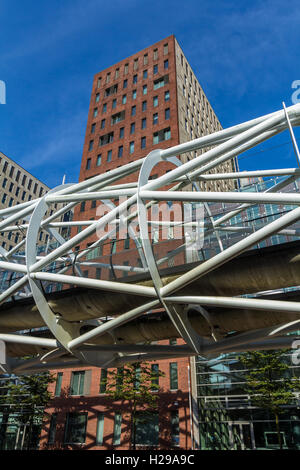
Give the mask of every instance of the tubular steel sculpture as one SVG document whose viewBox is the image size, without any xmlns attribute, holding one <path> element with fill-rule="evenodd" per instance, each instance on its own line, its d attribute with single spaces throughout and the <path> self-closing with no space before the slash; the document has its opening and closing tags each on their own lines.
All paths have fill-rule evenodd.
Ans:
<svg viewBox="0 0 300 470">
<path fill-rule="evenodd" d="M 0 232 L 26 231 L 25 238 L 9 251 L 0 248 L 0 267 L 2 275 L 0 318 L 0 341 L 6 346 L 7 359 L 1 370 L 11 373 L 27 373 L 48 369 L 79 366 L 87 363 L 102 367 L 115 367 L 129 361 L 197 355 L 208 358 L 225 352 L 288 347 L 292 343 L 286 333 L 297 330 L 300 324 L 300 307 L 296 289 L 289 293 L 288 301 L 283 289 L 300 285 L 300 246 L 295 242 L 262 249 L 260 243 L 274 235 L 296 240 L 299 234 L 300 198 L 296 187 L 289 189 L 300 176 L 300 168 L 229 173 L 209 173 L 225 162 L 288 128 L 299 162 L 300 158 L 292 127 L 300 124 L 300 103 L 276 112 L 164 150 L 154 150 L 146 157 L 76 184 L 62 185 L 48 192 L 44 197 L 1 210 Z M 201 191 L 200 184 L 209 181 L 230 181 L 243 177 L 278 177 L 282 178 L 264 191 Z M 85 201 L 98 201 L 97 220 L 61 221 L 66 213 Z M 265 203 L 289 208 L 273 216 L 258 219 L 255 223 L 238 217 L 248 209 Z M 174 169 L 155 179 L 150 177 L 154 168 L 164 161 L 172 162 Z M 171 346 L 152 343 L 158 340 L 182 337 L 185 344 Z M 206 151 L 183 164 L 179 155 L 202 149 Z M 50 241 L 43 250 L 37 245 L 41 230 L 48 232 Z M 118 250 L 118 241 L 132 239 L 136 248 Z M 172 213 L 174 218 L 153 219 L 164 204 L 164 215 Z M 58 204 L 59 208 L 50 217 L 44 214 Z M 62 229 L 71 228 L 71 236 L 64 237 Z M 24 355 L 35 356 L 29 360 L 19 359 Z M 131 175 L 131 183 L 121 181 Z M 274 298 L 274 288 L 280 292 Z M 161 239 L 162 230 L 166 236 Z"/>
</svg>

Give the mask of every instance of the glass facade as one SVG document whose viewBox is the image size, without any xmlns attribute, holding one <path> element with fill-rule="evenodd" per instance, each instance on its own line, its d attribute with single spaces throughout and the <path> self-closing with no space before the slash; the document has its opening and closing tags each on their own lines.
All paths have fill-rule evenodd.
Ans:
<svg viewBox="0 0 300 470">
<path fill-rule="evenodd" d="M 235 354 L 221 356 L 208 362 L 197 358 L 196 363 L 196 374 L 199 421 L 199 441 L 200 449 L 215 450 L 220 450 L 275 449 L 279 448 L 278 437 L 276 430 L 275 417 L 267 411 L 256 407 L 251 404 L 251 396 L 246 393 L 245 380 L 246 370 Z M 300 408 L 299 393 L 295 393 L 295 397 L 289 404 L 284 406 L 284 411 L 279 417 L 280 430 L 284 449 L 300 449 Z M 289 375 L 296 378 L 300 377 L 300 366 L 293 366 L 290 354 L 285 354 L 284 358 L 291 366 L 288 370 Z"/>
</svg>

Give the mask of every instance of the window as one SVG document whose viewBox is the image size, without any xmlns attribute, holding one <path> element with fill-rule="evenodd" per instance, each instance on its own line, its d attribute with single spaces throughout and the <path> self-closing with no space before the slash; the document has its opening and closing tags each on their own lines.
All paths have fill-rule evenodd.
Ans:
<svg viewBox="0 0 300 470">
<path fill-rule="evenodd" d="M 130 141 L 129 148 L 129 152 L 130 154 L 134 153 L 134 141 L 132 141 L 131 143 Z"/>
<path fill-rule="evenodd" d="M 133 78 L 133 84 L 136 84 L 137 82 L 137 75 L 134 75 Z"/>
<path fill-rule="evenodd" d="M 86 437 L 86 433 L 87 421 L 88 413 L 68 413 L 67 415 L 65 431 L 65 443 L 81 444 L 85 443 Z"/>
<path fill-rule="evenodd" d="M 169 127 L 158 132 L 155 132 L 153 135 L 153 144 L 156 144 L 162 141 L 169 140 L 171 137 L 171 132 Z"/>
<path fill-rule="evenodd" d="M 132 93 L 132 99 L 136 99 L 137 95 L 137 91 L 135 90 L 133 90 Z"/>
<path fill-rule="evenodd" d="M 16 189 L 15 195 L 18 196 L 20 191 L 20 189 L 18 186 Z"/>
<path fill-rule="evenodd" d="M 24 191 L 23 191 L 22 195 L 22 199 L 21 197 L 22 201 L 24 201 L 26 196 L 26 192 Z"/>
<path fill-rule="evenodd" d="M 15 200 L 11 197 L 9 201 L 9 207 L 12 207 L 14 201 Z M 20 234 L 16 234 L 15 238 L 15 242 L 17 243 L 19 235 Z M 30 197 L 31 199 L 31 196 Z"/>
<path fill-rule="evenodd" d="M 177 362 L 173 362 L 175 363 L 170 363 L 170 389 L 173 390 L 177 390 L 178 388 L 178 373 Z"/>
<path fill-rule="evenodd" d="M 163 49 L 163 54 L 166 55 L 167 55 L 169 51 L 168 50 L 168 44 L 164 44 Z"/>
<path fill-rule="evenodd" d="M 148 75 L 148 71 L 146 70 L 144 70 L 143 73 L 143 79 L 147 79 Z"/>
<path fill-rule="evenodd" d="M 170 108 L 166 108 L 168 109 L 165 109 L 165 120 L 171 119 L 170 118 Z"/>
<path fill-rule="evenodd" d="M 116 114 L 112 115 L 111 122 L 112 126 L 113 125 L 124 120 L 125 118 L 125 111 L 122 111 Z"/>
<path fill-rule="evenodd" d="M 83 395 L 84 391 L 84 385 L 85 371 L 75 371 L 77 372 L 72 372 L 71 381 L 71 387 L 70 394 L 73 395 Z"/>
<path fill-rule="evenodd" d="M 128 73 L 129 65 L 127 62 L 124 66 L 124 74 L 127 74 Z"/>
<path fill-rule="evenodd" d="M 120 159 L 123 155 L 123 146 L 119 146 L 118 151 L 118 156 Z"/>
<path fill-rule="evenodd" d="M 94 141 L 92 139 L 89 143 L 88 151 L 89 150 L 90 152 L 93 148 Z"/>
<path fill-rule="evenodd" d="M 3 167 L 3 172 L 5 173 L 7 169 L 8 165 L 8 164 L 5 160 Z"/>
<path fill-rule="evenodd" d="M 4 204 L 6 200 L 7 196 L 4 192 L 2 199 L 2 204 Z"/>
<path fill-rule="evenodd" d="M 151 390 L 154 391 L 158 391 L 159 385 L 159 365 L 156 363 L 155 363 L 151 365 Z"/>
<path fill-rule="evenodd" d="M 100 88 L 101 84 L 101 77 L 99 77 L 97 81 L 97 88 Z"/>
<path fill-rule="evenodd" d="M 106 393 L 107 379 L 107 369 L 101 369 L 100 386 L 100 394 L 102 394 Z"/>
<path fill-rule="evenodd" d="M 165 70 L 168 69 L 169 65 L 168 59 L 164 61 L 164 68 Z"/>
<path fill-rule="evenodd" d="M 154 96 L 153 99 L 153 107 L 157 107 L 158 105 L 158 96 Z"/>
<path fill-rule="evenodd" d="M 100 93 L 97 93 L 95 98 L 95 102 L 98 103 L 100 98 Z"/>
<path fill-rule="evenodd" d="M 148 63 L 148 54 L 144 54 L 144 59 L 143 57 L 144 60 L 143 61 L 144 65 L 147 65 Z"/>
<path fill-rule="evenodd" d="M 17 181 L 15 182 L 18 182 L 20 177 L 21 172 L 18 170 L 16 176 L 15 180 Z"/>
<path fill-rule="evenodd" d="M 6 179 L 8 178 L 4 178 L 2 183 L 2 187 L 5 188 L 8 180 Z"/>
<path fill-rule="evenodd" d="M 169 83 L 169 76 L 167 75 L 164 76 L 154 81 L 154 90 L 158 89 L 164 86 L 168 83 Z"/>
<path fill-rule="evenodd" d="M 157 124 L 158 122 L 158 113 L 154 113 L 156 114 L 153 114 L 153 125 Z"/>
<path fill-rule="evenodd" d="M 94 122 L 91 127 L 91 133 L 95 133 L 95 129 L 96 125 Z"/>
<path fill-rule="evenodd" d="M 56 381 L 55 392 L 55 396 L 60 396 L 61 392 L 62 381 L 63 373 L 61 372 L 60 371 L 57 375 Z"/>
<path fill-rule="evenodd" d="M 112 159 L 112 150 L 109 150 L 107 153 L 107 162 L 110 162 Z"/>
<path fill-rule="evenodd" d="M 48 444 L 54 444 L 55 440 L 56 431 L 57 419 L 57 413 L 53 413 L 51 416 L 49 431 L 48 438 Z"/>
<path fill-rule="evenodd" d="M 107 110 L 107 105 L 108 104 L 104 103 L 102 109 L 102 113 L 105 113 Z"/>
<path fill-rule="evenodd" d="M 12 178 L 14 173 L 15 168 L 13 167 L 15 166 L 11 166 L 9 174 L 9 177 Z"/>
<path fill-rule="evenodd" d="M 93 117 L 96 117 L 98 114 L 98 108 L 94 108 L 93 115 Z"/>
<path fill-rule="evenodd" d="M 128 81 L 126 78 L 123 82 L 123 89 L 127 88 L 128 82 Z"/>
<path fill-rule="evenodd" d="M 153 67 L 153 75 L 157 74 L 158 72 L 158 66 L 156 63 Z"/>
<path fill-rule="evenodd" d="M 106 135 L 100 136 L 99 141 L 99 146 L 102 146 L 113 142 L 114 134 L 115 133 L 111 132 L 107 134 Z"/>
<path fill-rule="evenodd" d="M 112 109 L 115 109 L 117 104 L 117 99 L 113 99 L 112 104 Z"/>
<path fill-rule="evenodd" d="M 153 54 L 153 60 L 157 60 L 158 58 L 158 49 L 154 49 Z"/>
<path fill-rule="evenodd" d="M 121 128 L 120 129 L 119 137 L 120 139 L 124 137 L 124 127 L 123 127 Z"/>
<path fill-rule="evenodd" d="M 135 368 L 135 380 L 133 385 L 134 389 L 134 390 L 138 390 L 140 387 L 141 368 L 138 364 Z"/>
<path fill-rule="evenodd" d="M 157 446 L 159 437 L 159 417 L 158 413 L 153 413 L 151 414 L 142 412 L 138 412 L 136 420 L 136 445 L 153 446 Z"/>
<path fill-rule="evenodd" d="M 126 104 L 127 99 L 127 95 L 126 94 L 122 96 L 122 104 Z"/>
<path fill-rule="evenodd" d="M 171 426 L 171 445 L 174 446 L 179 446 L 179 415 L 178 410 L 171 410 L 170 416 Z"/>
<path fill-rule="evenodd" d="M 119 413 L 115 413 L 114 426 L 114 432 L 113 445 L 120 445 L 121 435 L 121 431 L 122 417 L 121 413 L 117 412 Z"/>
<path fill-rule="evenodd" d="M 143 88 L 143 95 L 146 95 L 147 93 L 147 85 L 144 85 Z"/>
<path fill-rule="evenodd" d="M 96 445 L 101 446 L 103 443 L 104 423 L 104 413 L 102 412 L 98 412 L 97 418 L 97 422 L 96 441 Z"/>
<path fill-rule="evenodd" d="M 107 120 L 103 119 L 101 121 L 101 127 L 100 125 L 101 129 L 103 129 L 105 128 L 105 121 Z"/>
<path fill-rule="evenodd" d="M 146 148 L 146 137 L 142 137 L 141 140 L 141 147 L 142 149 Z"/>
<path fill-rule="evenodd" d="M 147 109 L 147 101 L 143 101 L 142 104 L 142 111 L 146 111 Z"/>
<path fill-rule="evenodd" d="M 138 68 L 138 58 L 136 59 L 134 59 L 134 70 L 137 70 Z"/>
<path fill-rule="evenodd" d="M 130 134 L 133 134 L 135 131 L 135 123 L 131 123 L 130 128 Z"/>
<path fill-rule="evenodd" d="M 119 69 L 118 67 L 115 71 L 115 79 L 119 78 Z"/>
<path fill-rule="evenodd" d="M 84 212 L 85 210 L 85 201 L 84 201 L 82 202 L 81 203 L 80 208 L 80 212 Z"/>
<path fill-rule="evenodd" d="M 143 118 L 141 122 L 141 128 L 144 129 L 146 128 L 146 118 Z"/>
<path fill-rule="evenodd" d="M 131 111 L 131 116 L 135 116 L 136 114 L 136 106 L 132 106 Z"/>
<path fill-rule="evenodd" d="M 12 192 L 14 185 L 14 183 L 10 183 L 9 188 L 9 192 Z M 30 189 L 29 186 L 28 189 Z"/>
<path fill-rule="evenodd" d="M 100 166 L 101 164 L 102 157 L 100 153 L 97 157 L 96 164 L 96 166 Z"/>
<path fill-rule="evenodd" d="M 124 241 L 124 249 L 129 249 L 130 247 L 130 238 L 126 238 Z"/>
<path fill-rule="evenodd" d="M 107 73 L 106 78 L 106 83 L 109 83 L 110 81 L 110 73 Z"/>
</svg>

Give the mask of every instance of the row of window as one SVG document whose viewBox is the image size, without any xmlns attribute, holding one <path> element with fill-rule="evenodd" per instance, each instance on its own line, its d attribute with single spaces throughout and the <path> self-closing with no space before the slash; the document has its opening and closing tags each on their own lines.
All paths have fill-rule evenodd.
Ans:
<svg viewBox="0 0 300 470">
<path fill-rule="evenodd" d="M 113 77 L 115 80 L 120 78 L 120 67 L 117 67 L 114 72 L 108 72 L 106 75 L 105 79 L 105 83 L 109 83 Z M 133 66 L 133 70 L 136 71 L 139 69 L 140 62 L 140 58 L 138 57 L 132 61 L 131 65 Z M 149 61 L 149 57 L 148 53 L 143 54 L 143 59 L 142 61 L 144 66 L 148 65 Z M 159 59 L 159 55 L 158 48 L 153 49 L 153 60 L 155 61 Z M 129 73 L 129 64 L 128 62 L 124 64 L 123 69 L 123 74 L 126 75 Z M 163 55 L 167 55 L 169 51 L 168 47 L 168 43 L 163 46 Z M 97 88 L 101 87 L 103 81 L 103 77 L 98 77 L 97 82 Z M 167 60 L 168 59 L 164 60 L 164 64 L 165 64 Z"/>
<path fill-rule="evenodd" d="M 153 89 L 156 90 L 163 87 L 167 84 L 169 83 L 169 77 L 170 76 L 166 75 L 165 76 L 158 79 L 153 82 Z M 148 92 L 148 88 L 147 85 L 143 85 L 142 92 L 142 96 L 146 96 Z M 108 109 L 108 104 L 106 101 L 102 106 L 102 114 L 106 113 Z M 115 109 L 117 106 L 118 102 L 118 98 L 114 98 L 111 103 L 112 103 L 112 108 L 110 109 Z M 122 95 L 121 104 L 126 104 L 127 102 L 127 94 L 123 94 L 125 95 Z M 93 118 L 97 117 L 98 113 L 98 107 L 93 108 Z M 135 88 L 132 92 L 132 98 L 134 101 L 137 97 L 137 91 Z M 152 99 L 154 100 L 158 100 L 157 96 Z M 135 106 L 131 107 L 135 109 Z"/>
<path fill-rule="evenodd" d="M 98 144 L 100 147 L 108 144 L 113 142 L 114 140 L 114 133 L 113 131 L 99 137 L 99 144 Z M 152 125 L 157 125 L 159 122 L 159 117 L 158 113 L 154 113 L 153 116 L 152 121 Z M 164 120 L 169 120 L 170 118 L 170 108 L 166 108 L 164 112 Z M 134 134 L 136 130 L 136 124 L 137 123 L 133 122 L 130 125 L 130 135 Z M 146 129 L 147 125 L 147 118 L 142 118 L 141 123 L 141 130 Z M 88 150 L 92 151 L 94 147 L 94 139 L 92 139 L 91 141 L 90 139 Z M 122 127 L 119 131 L 119 137 L 121 140 L 124 136 L 124 128 Z M 121 156 L 123 155 L 118 155 Z"/>
<path fill-rule="evenodd" d="M 2 169 L 2 173 L 7 175 L 9 178 L 14 179 L 14 182 L 17 183 L 20 181 L 20 186 L 24 189 L 27 182 L 27 188 L 29 191 L 32 190 L 33 194 L 37 194 L 38 190 L 38 183 L 34 183 L 34 181 L 26 175 L 21 175 L 21 171 L 16 169 L 13 165 L 10 166 L 9 173 L 7 173 L 8 171 L 8 166 L 9 164 L 5 159 L 3 165 Z M 2 187 L 5 188 L 7 184 L 8 180 L 5 176 L 2 183 Z M 39 196 L 40 198 L 43 194 L 44 188 L 40 187 L 39 192 Z M 9 191 L 11 192 L 13 189 L 13 183 L 10 183 L 10 187 Z M 18 188 L 17 187 L 16 192 Z M 1 162 L 1 157 L 0 160 Z"/>
<path fill-rule="evenodd" d="M 171 139 L 171 131 L 169 127 L 153 133 L 152 145 L 155 145 L 163 141 Z M 128 149 L 129 155 L 131 155 L 136 151 L 135 145 L 136 145 L 135 141 L 130 141 Z M 147 145 L 147 140 L 146 136 L 142 136 L 140 140 L 140 149 L 145 149 Z M 124 151 L 124 146 L 120 145 L 118 148 L 118 155 L 117 153 L 118 158 L 122 158 Z M 106 162 L 111 162 L 113 157 L 111 149 L 107 151 Z M 100 166 L 102 162 L 102 154 L 98 154 L 96 161 L 96 166 Z M 87 170 L 91 169 L 92 165 L 92 159 L 88 157 L 86 164 L 86 168 Z M 93 140 L 90 144 L 89 150 L 92 150 L 93 146 Z M 109 142 L 109 143 L 113 142 L 113 138 Z"/>
<path fill-rule="evenodd" d="M 112 95 L 117 94 L 119 86 L 120 85 L 116 84 L 106 89 L 105 88 L 103 95 L 104 99 Z M 135 74 L 132 80 L 132 84 L 134 85 L 138 83 L 138 76 L 139 75 Z M 146 80 L 148 77 L 148 69 L 144 70 L 142 76 L 143 80 Z M 169 66 L 169 62 L 168 59 L 164 61 L 164 71 L 168 70 Z M 158 66 L 157 64 L 153 66 L 153 75 L 157 75 L 158 73 Z M 95 103 L 99 103 L 101 95 L 99 91 L 95 97 Z M 123 90 L 127 88 L 128 86 L 128 79 L 124 79 L 123 82 Z M 161 79 L 157 79 L 159 80 L 154 80 L 154 89 L 159 86 L 158 85 L 159 81 L 163 80 Z M 133 94 L 135 92 L 136 94 L 136 90 L 133 90 Z M 147 87 L 145 84 L 142 88 Z"/>
<path fill-rule="evenodd" d="M 137 412 L 136 416 L 135 437 L 135 445 L 150 446 L 157 446 L 159 442 L 159 417 L 158 413 Z M 64 444 L 84 444 L 86 440 L 88 417 L 88 413 L 84 412 L 71 413 L 67 413 L 64 434 Z M 173 446 L 178 446 L 180 429 L 179 424 L 179 414 L 177 409 L 170 410 L 170 417 L 171 431 L 170 436 L 171 440 L 170 444 Z M 97 425 L 95 442 L 96 446 L 102 446 L 104 442 L 105 430 L 105 414 L 102 412 L 97 412 Z M 121 443 L 122 414 L 117 411 L 114 415 L 113 442 L 113 446 L 119 446 Z M 51 417 L 48 439 L 48 444 L 55 444 L 57 424 L 57 413 L 53 413 Z"/>
<path fill-rule="evenodd" d="M 70 391 L 70 395 L 80 395 L 89 394 L 89 390 L 85 390 L 85 387 L 89 381 L 86 377 L 91 375 L 91 371 L 74 371 L 71 375 Z M 178 390 L 178 369 L 177 362 L 172 362 L 169 364 L 170 370 L 170 390 Z M 159 365 L 155 363 L 151 365 L 152 373 L 152 377 L 153 391 L 157 391 L 157 387 L 159 384 L 159 377 L 158 373 L 159 369 Z M 106 394 L 107 373 L 107 369 L 101 369 L 100 385 L 99 390 L 99 394 Z M 63 372 L 59 372 L 57 375 L 55 390 L 55 396 L 61 396 L 62 386 Z M 122 368 L 118 368 L 118 377 L 122 378 Z M 137 379 L 136 386 L 139 389 L 139 383 Z M 139 372 L 137 367 L 137 376 L 138 378 Z"/>
<path fill-rule="evenodd" d="M 113 125 L 123 121 L 125 118 L 125 110 L 124 110 L 120 112 L 112 115 L 111 118 L 111 125 Z M 164 93 L 164 101 L 168 103 L 170 99 L 170 95 L 169 90 Z M 147 110 L 147 100 L 146 100 L 142 102 L 141 106 L 142 112 L 148 111 Z M 154 96 L 153 99 L 153 107 L 157 107 L 159 103 L 159 99 L 158 96 Z M 100 129 L 104 129 L 106 125 L 106 120 L 107 119 L 103 118 L 100 123 Z M 131 116 L 135 116 L 137 111 L 137 108 L 135 104 L 131 109 Z M 96 129 L 96 123 L 91 124 L 91 134 L 95 133 Z M 93 117 L 97 117 L 98 111 L 96 107 L 96 113 Z"/>
</svg>

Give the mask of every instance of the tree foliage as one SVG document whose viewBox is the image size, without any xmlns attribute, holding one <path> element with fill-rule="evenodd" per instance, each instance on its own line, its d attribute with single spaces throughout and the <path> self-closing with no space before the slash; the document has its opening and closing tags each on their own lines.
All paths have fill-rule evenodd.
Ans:
<svg viewBox="0 0 300 470">
<path fill-rule="evenodd" d="M 158 401 L 159 397 L 157 393 L 160 388 L 158 379 L 166 374 L 159 370 L 158 365 L 154 370 L 149 363 L 129 363 L 116 370 L 109 370 L 107 375 L 106 384 L 106 393 L 112 401 L 118 401 L 125 402 L 129 409 L 131 428 L 131 446 L 135 450 L 136 442 L 136 436 L 137 414 L 142 411 L 144 415 L 148 413 L 152 413 L 158 406 Z"/>
<path fill-rule="evenodd" d="M 246 381 L 245 390 L 251 397 L 251 403 L 255 406 L 267 410 L 275 416 L 276 427 L 280 448 L 282 448 L 282 443 L 279 425 L 279 415 L 285 411 L 283 406 L 290 404 L 295 392 L 300 390 L 300 379 L 291 376 L 290 370 L 290 365 L 284 360 L 286 351 L 254 351 L 248 352 L 240 356 L 240 360 L 247 370 L 245 377 Z"/>
</svg>

